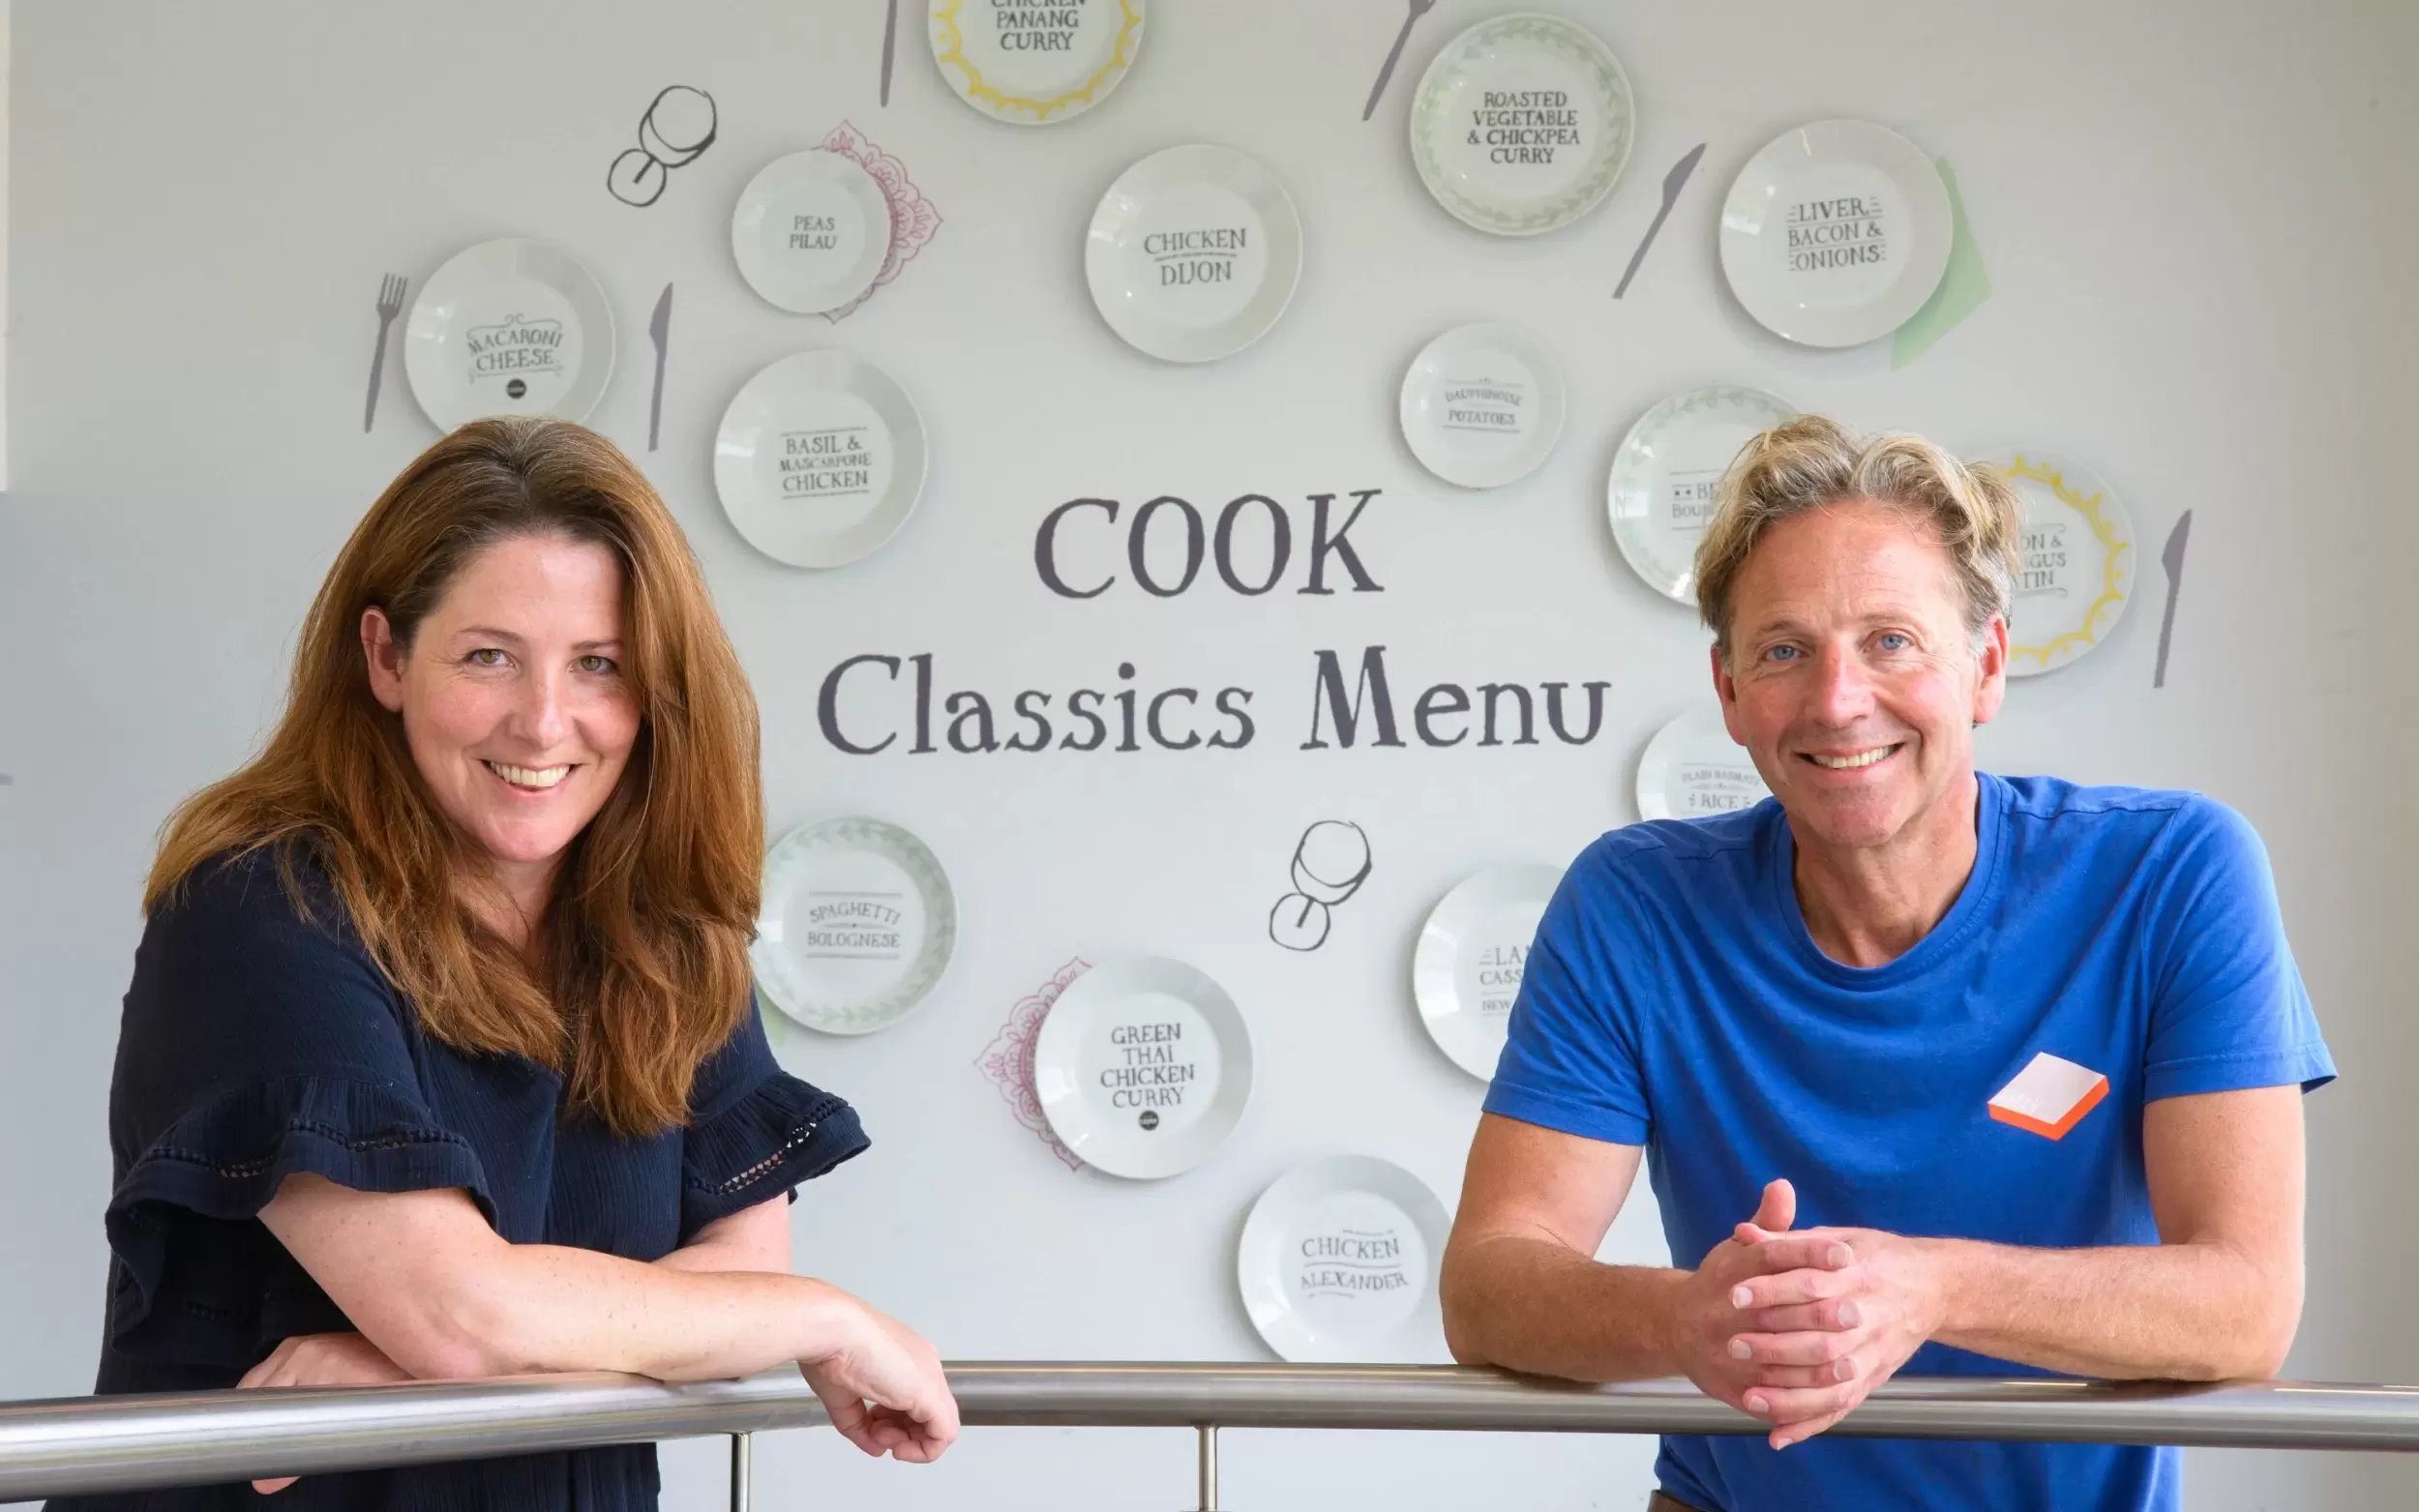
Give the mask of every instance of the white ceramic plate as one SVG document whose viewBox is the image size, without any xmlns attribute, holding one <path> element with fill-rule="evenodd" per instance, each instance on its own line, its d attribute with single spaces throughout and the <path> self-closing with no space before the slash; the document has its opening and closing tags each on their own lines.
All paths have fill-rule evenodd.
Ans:
<svg viewBox="0 0 2419 1512">
<path fill-rule="evenodd" d="M 768 853 L 758 935 L 749 952 L 758 984 L 767 1000 L 791 1019 L 811 1029 L 843 1036 L 869 1033 L 897 1022 L 928 994 L 942 975 L 954 949 L 958 926 L 954 893 L 935 855 L 914 836 L 891 823 L 852 816 L 809 824 L 789 832 Z"/>
<path fill-rule="evenodd" d="M 1421 181 L 1439 203 L 1463 223 L 1494 234 L 1524 235 L 1550 231 L 1576 221 L 1601 202 L 1627 164 L 1635 133 L 1635 106 L 1628 79 L 1613 53 L 1598 37 L 1569 21 L 1545 15 L 1511 15 L 1481 21 L 1448 43 L 1423 74 L 1414 98 L 1410 126 L 1413 158 Z"/>
<path fill-rule="evenodd" d="M 1034 1083 L 1044 1115 L 1058 1139 L 1086 1163 L 1112 1175 L 1141 1179 L 1176 1175 L 1203 1162 L 1233 1131 L 1248 1104 L 1253 1077 L 1253 1053 L 1245 1023 L 1231 997 L 1206 974 L 1179 961 L 1133 957 L 1097 965 L 1068 986 L 1052 1006 L 1034 1044 Z"/>
<path fill-rule="evenodd" d="M 1752 806 L 1771 794 L 1746 750 L 1731 739 L 1717 709 L 1694 708 L 1671 721 L 1650 740 L 1640 759 L 1634 793 L 1641 819 L 1704 817 Z"/>
<path fill-rule="evenodd" d="M 746 282 L 773 306 L 792 312 L 819 313 L 849 304 L 870 289 L 885 262 L 893 233 L 889 201 L 873 176 L 855 160 L 832 151 L 809 150 L 778 158 L 757 173 L 740 194 L 730 230 L 734 257 Z"/>
<path fill-rule="evenodd" d="M 1695 603 L 1693 553 L 1713 515 L 1716 483 L 1749 438 L 1792 417 L 1794 408 L 1776 396 L 1754 389 L 1717 385 L 1685 392 L 1660 400 L 1633 425 L 1618 450 L 1607 482 L 1607 510 L 1615 539 L 1632 570 L 1658 591 L 1682 603 Z"/>
<path fill-rule="evenodd" d="M 1852 346 L 1887 336 L 1920 310 L 1941 282 L 1952 246 L 1953 215 L 1946 188 L 1932 160 L 1908 139 L 1881 126 L 1856 119 L 1810 123 L 1783 133 L 1762 148 L 1737 176 L 1723 205 L 1719 240 L 1720 262 L 1732 290 L 1754 320 L 1790 341 L 1821 347 Z"/>
<path fill-rule="evenodd" d="M 1238 1250 L 1238 1279 L 1244 1305 L 1258 1333 L 1282 1359 L 1301 1363 L 1446 1363 L 1437 1276 L 1450 1226 L 1444 1204 L 1419 1177 L 1390 1162 L 1361 1155 L 1312 1161 L 1290 1170 L 1263 1193 L 1250 1210 Z"/>
<path fill-rule="evenodd" d="M 1212 361 L 1241 349 L 1264 334 L 1285 311 L 1299 278 L 1303 236 L 1296 208 L 1280 183 L 1257 161 L 1223 147 L 1197 144 L 1170 148 L 1141 160 L 1121 174 L 1100 200 L 1089 227 L 1085 266 L 1090 293 L 1104 319 L 1119 336 L 1147 354 L 1177 362 Z"/>
<path fill-rule="evenodd" d="M 716 437 L 714 471 L 719 497 L 733 525 L 758 550 L 794 567 L 830 568 L 860 560 L 889 540 L 911 513 L 920 494 L 928 462 L 923 426 L 914 406 L 894 381 L 871 365 L 839 350 L 813 350 L 780 360 L 753 376 L 729 405 Z"/>
<path fill-rule="evenodd" d="M 1025 125 L 1049 124 L 1073 118 L 1106 99 L 1120 84 L 1140 49 L 1147 11 L 1146 0 L 1056 0 L 1052 3 L 1002 3 L 999 0 L 931 0 L 928 30 L 933 54 L 951 89 L 971 107 L 999 120 Z"/>
<path fill-rule="evenodd" d="M 1557 867 L 1516 863 L 1480 871 L 1454 887 L 1432 910 L 1416 943 L 1413 966 L 1414 997 L 1427 1033 L 1454 1063 L 1478 1079 L 1490 1081 L 1507 1037 L 1509 1019 L 1538 927 L 1564 873 Z"/>
<path fill-rule="evenodd" d="M 1407 443 L 1420 463 L 1440 478 L 1465 488 L 1485 489 L 1506 486 L 1531 473 L 1552 453 L 1565 420 L 1565 393 L 1558 368 L 1544 346 L 1526 332 L 1504 324 L 1476 324 L 1450 330 L 1430 342 L 1414 361 L 1401 386 L 1398 416 Z"/>
<path fill-rule="evenodd" d="M 2133 593 L 2137 553 L 2131 519 L 2117 496 L 2090 469 L 2051 454 L 2028 450 L 1991 459 L 2014 486 L 2022 504 L 2021 556 L 2011 613 L 2009 675 L 2033 676 L 2068 665 L 2098 645 L 2121 618 Z"/>
<path fill-rule="evenodd" d="M 506 238 L 474 245 L 446 261 L 425 282 L 409 314 L 404 335 L 404 369 L 414 398 L 432 422 L 447 432 L 472 419 L 506 414 L 545 414 L 581 422 L 590 413 L 608 385 L 615 356 L 614 318 L 601 287 L 588 270 L 550 246 L 523 238 Z"/>
</svg>

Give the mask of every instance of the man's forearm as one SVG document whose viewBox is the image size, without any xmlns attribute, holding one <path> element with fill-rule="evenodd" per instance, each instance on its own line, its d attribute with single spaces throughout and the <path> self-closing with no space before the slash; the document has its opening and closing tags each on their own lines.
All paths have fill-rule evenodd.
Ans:
<svg viewBox="0 0 2419 1512">
<path fill-rule="evenodd" d="M 1668 1268 L 1602 1265 L 1552 1240 L 1495 1235 L 1448 1252 L 1442 1287 L 1448 1343 L 1456 1360 L 1578 1380 L 1606 1381 L 1647 1379 L 1680 1373 L 1683 1367 L 1675 1333 L 1678 1289 L 1687 1273 Z"/>
<path fill-rule="evenodd" d="M 2298 1322 L 2302 1292 L 2300 1273 L 2281 1275 L 2245 1254 L 2220 1245 L 2192 1243 L 2069 1250 L 2031 1249 L 1952 1239 L 1923 1240 L 1935 1252 L 1943 1277 L 1943 1319 L 1933 1338 L 1960 1349 L 2066 1373 L 2109 1379 L 2216 1379 L 2267 1377 L 2280 1367 Z"/>
</svg>

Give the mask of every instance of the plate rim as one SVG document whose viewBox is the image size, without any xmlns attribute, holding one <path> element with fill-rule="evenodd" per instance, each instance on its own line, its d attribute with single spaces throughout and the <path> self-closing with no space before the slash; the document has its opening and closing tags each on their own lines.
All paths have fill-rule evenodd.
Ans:
<svg viewBox="0 0 2419 1512">
<path fill-rule="evenodd" d="M 1448 909 L 1476 907 L 1471 901 L 1480 883 L 1492 877 L 1533 873 L 1552 875 L 1543 895 L 1547 906 L 1569 868 L 1533 861 L 1495 862 L 1465 875 L 1445 892 L 1423 917 L 1413 946 L 1412 990 L 1415 1009 L 1430 1040 L 1460 1070 L 1491 1084 L 1494 1066 L 1481 1070 L 1470 1063 L 1448 1039 L 1444 1023 L 1466 1017 L 1470 1011 L 1458 1002 L 1454 980 L 1453 937 L 1445 926 Z M 1453 1000 L 1438 1006 L 1438 992 Z M 1443 985 L 1432 990 L 1429 984 L 1441 980 Z"/>
<path fill-rule="evenodd" d="M 2069 474 L 2080 475 L 2097 487 L 2105 508 L 2113 513 L 2126 537 L 2113 554 L 2109 569 L 2118 577 L 2114 608 L 2105 630 L 2093 636 L 2089 627 L 2101 614 L 2099 604 L 2085 616 L 2084 630 L 2051 639 L 2048 650 L 2053 654 L 2061 642 L 2081 635 L 2086 637 L 2080 643 L 2054 657 L 2034 646 L 2017 646 L 2011 622 L 2007 676 L 2012 679 L 2042 676 L 2076 663 L 2105 642 L 2129 614 L 2137 580 L 2140 541 L 2129 506 L 2102 473 L 2062 451 L 2048 448 L 2002 447 L 1984 454 L 1983 460 L 2012 480 L 2019 476 L 2046 485 L 2046 480 L 2014 472 L 2007 463 L 2030 461 L 2058 475 L 2062 483 Z M 2018 669 L 2018 655 L 2040 656 L 2038 665 Z"/>
<path fill-rule="evenodd" d="M 1423 468 L 1441 480 L 1463 489 L 1478 491 L 1508 487 L 1534 474 L 1553 456 L 1568 422 L 1568 396 L 1560 366 L 1544 343 L 1522 326 L 1507 321 L 1489 320 L 1458 324 L 1438 334 L 1421 347 L 1407 367 L 1398 389 L 1397 421 L 1407 446 Z M 1434 353 L 1457 338 L 1495 340 L 1540 378 L 1540 397 L 1551 397 L 1551 423 L 1533 444 L 1536 456 L 1515 470 L 1455 476 L 1428 456 L 1413 435 L 1413 382 Z"/>
<path fill-rule="evenodd" d="M 926 36 L 929 51 L 954 96 L 987 118 L 1021 127 L 1038 127 L 1063 123 L 1087 113 L 1113 95 L 1138 60 L 1147 26 L 1148 0 L 1118 0 L 1122 17 L 1111 61 L 1082 88 L 1042 102 L 1006 94 L 982 82 L 980 71 L 964 52 L 964 37 L 956 18 L 966 0 L 931 0 L 926 7 Z M 957 39 L 945 50 L 941 36 L 944 25 Z M 1016 106 L 1030 107 L 1031 115 L 1017 113 Z"/>
<path fill-rule="evenodd" d="M 1277 1289 L 1277 1310 L 1267 1319 L 1255 1305 L 1255 1287 L 1249 1268 L 1257 1251 L 1274 1244 L 1278 1220 L 1270 1204 L 1295 1189 L 1366 1191 L 1394 1202 L 1421 1230 L 1422 1242 L 1430 1250 L 1420 1299 L 1391 1336 L 1402 1343 L 1414 1319 L 1429 1325 L 1419 1330 L 1417 1344 L 1443 1346 L 1440 1278 L 1445 1245 L 1450 1235 L 1451 1214 L 1435 1189 L 1416 1172 L 1385 1157 L 1360 1153 L 1337 1153 L 1298 1161 L 1269 1181 L 1253 1200 L 1237 1241 L 1235 1266 L 1239 1297 L 1255 1331 L 1269 1349 L 1290 1363 L 1424 1363 L 1430 1353 L 1396 1348 L 1379 1359 L 1357 1359 L 1319 1351 L 1294 1352 L 1271 1332 L 1275 1319 L 1299 1319 L 1299 1314 L 1285 1301 L 1281 1283 Z M 1387 1179 L 1399 1178 L 1418 1201 L 1407 1204 L 1369 1184 L 1313 1186 L 1319 1173 L 1353 1168 L 1383 1173 Z M 1415 1208 L 1432 1209 L 1436 1224 L 1427 1224 L 1428 1212 Z"/>
<path fill-rule="evenodd" d="M 617 363 L 617 324 L 609 296 L 592 270 L 549 240 L 516 233 L 474 242 L 446 256 L 424 281 L 403 319 L 403 352 L 405 383 L 425 418 L 446 434 L 472 421 L 498 416 L 551 416 L 582 425 L 603 398 Z M 428 341 L 418 334 L 425 329 L 421 313 L 443 280 L 477 257 L 491 254 L 550 261 L 572 278 L 536 274 L 565 295 L 582 321 L 582 364 L 579 379 L 566 390 L 562 405 L 542 410 L 478 412 L 448 423 L 429 400 L 428 388 L 437 375 L 426 370 Z M 590 341 L 590 326 L 599 328 L 602 341 Z"/>
<path fill-rule="evenodd" d="M 1159 1180 L 1182 1174 L 1206 1163 L 1239 1130 L 1256 1090 L 1256 1057 L 1248 1023 L 1232 994 L 1206 971 L 1179 958 L 1152 955 L 1116 956 L 1095 964 L 1067 985 L 1046 1012 L 1034 1038 L 1035 1096 L 1050 1131 L 1086 1165 L 1108 1175 L 1128 1180 Z M 1222 1016 L 1231 1023 L 1234 1040 L 1221 1040 L 1221 1075 L 1218 1092 L 1194 1127 L 1198 1129 L 1232 1106 L 1216 1135 L 1203 1139 L 1198 1152 L 1179 1164 L 1157 1161 L 1102 1160 L 1090 1129 L 1062 1121 L 1060 1105 L 1084 1106 L 1080 1093 L 1054 1099 L 1043 1093 L 1039 1067 L 1076 1030 L 1070 1026 L 1075 1017 L 1066 1011 L 1071 998 L 1081 1012 L 1095 998 L 1108 998 L 1123 977 L 1168 969 L 1210 990 L 1208 1001 L 1188 995 L 1184 1000 L 1217 1028 Z M 1239 1087 L 1234 1072 L 1239 1058 Z"/>
<path fill-rule="evenodd" d="M 1521 11 L 1480 18 L 1448 40 L 1429 63 L 1414 90 L 1408 117 L 1408 132 L 1415 171 L 1431 197 L 1460 223 L 1485 233 L 1506 236 L 1544 235 L 1576 222 L 1601 205 L 1627 169 L 1635 147 L 1638 112 L 1636 91 L 1617 52 L 1592 29 L 1558 14 L 1535 11 Z M 1561 215 L 1531 224 L 1499 223 L 1521 219 L 1502 216 L 1495 223 L 1478 217 L 1485 212 L 1465 208 L 1462 197 L 1445 185 L 1441 166 L 1430 154 L 1421 117 L 1443 69 L 1462 55 L 1475 34 L 1492 28 L 1510 28 L 1522 23 L 1540 23 L 1577 33 L 1600 53 L 1618 83 L 1624 113 L 1621 149 L 1594 191 L 1581 193 Z"/>
<path fill-rule="evenodd" d="M 752 548 L 769 559 L 795 568 L 821 572 L 851 565 L 874 554 L 894 539 L 917 508 L 929 476 L 929 436 L 913 398 L 881 367 L 842 348 L 816 346 L 793 351 L 765 365 L 743 381 L 728 402 L 714 431 L 712 465 L 717 498 L 730 524 Z M 904 429 L 888 414 L 883 415 L 894 430 L 893 444 L 913 457 L 911 487 L 905 487 L 903 502 L 878 504 L 865 519 L 834 535 L 845 539 L 866 534 L 861 548 L 824 552 L 802 552 L 793 557 L 774 552 L 746 526 L 732 495 L 739 484 L 728 481 L 741 465 L 723 441 L 733 427 L 736 411 L 754 387 L 793 364 L 804 370 L 826 365 L 836 370 L 836 379 L 817 386 L 850 393 L 878 411 L 895 402 L 908 426 Z M 860 393 L 847 386 L 869 375 L 877 394 Z M 891 493 L 903 492 L 900 469 L 894 468 Z M 866 529 L 873 521 L 885 522 L 878 533 Z"/>
<path fill-rule="evenodd" d="M 1163 147 L 1126 164 L 1096 200 L 1085 229 L 1085 272 L 1088 293 L 1104 323 L 1128 346 L 1162 361 L 1183 364 L 1213 362 L 1233 356 L 1257 342 L 1279 323 L 1297 295 L 1306 256 L 1307 236 L 1297 206 L 1281 179 L 1255 156 L 1221 144 L 1194 140 Z M 1219 163 L 1241 170 L 1239 176 L 1252 181 L 1271 198 L 1261 198 L 1248 188 L 1227 179 L 1226 186 L 1252 199 L 1263 216 L 1265 229 L 1283 228 L 1279 243 L 1291 242 L 1281 289 L 1273 294 L 1265 318 L 1235 340 L 1232 333 L 1241 329 L 1240 316 L 1210 331 L 1228 330 L 1229 336 L 1208 341 L 1209 333 L 1185 333 L 1185 339 L 1202 341 L 1198 349 L 1164 337 L 1170 326 L 1131 320 L 1125 309 L 1110 297 L 1118 274 L 1119 247 L 1111 206 L 1121 198 L 1134 198 L 1133 181 L 1149 172 L 1167 172 L 1169 164 L 1188 161 Z M 1272 259 L 1263 293 L 1272 287 L 1277 270 Z"/>
<path fill-rule="evenodd" d="M 819 314 L 842 308 L 864 295 L 877 282 L 897 236 L 896 218 L 888 196 L 863 163 L 846 154 L 824 147 L 812 147 L 783 154 L 761 166 L 742 188 L 734 201 L 730 227 L 732 256 L 743 282 L 761 300 L 787 313 Z M 802 167 L 808 160 L 822 160 L 817 167 L 826 167 L 848 183 L 851 193 L 862 199 L 861 183 L 881 208 L 883 233 L 878 248 L 869 237 L 866 260 L 872 264 L 862 285 L 827 304 L 791 305 L 774 297 L 763 279 L 767 271 L 753 239 L 742 237 L 740 222 L 764 182 L 779 170 Z"/>
<path fill-rule="evenodd" d="M 1779 395 L 1753 385 L 1716 383 L 1698 385 L 1669 393 L 1658 400 L 1632 423 L 1616 448 L 1606 478 L 1606 518 L 1621 554 L 1634 575 L 1667 599 L 1694 608 L 1696 603 L 1693 566 L 1682 574 L 1676 588 L 1650 575 L 1639 558 L 1647 550 L 1643 545 L 1632 548 L 1622 508 L 1625 479 L 1634 458 L 1684 415 L 1686 403 L 1694 400 L 1743 397 L 1768 402 L 1779 411 L 1782 422 L 1805 413 Z M 1645 513 L 1652 517 L 1651 489 Z M 1656 429 L 1656 435 L 1648 434 L 1650 426 Z"/>
<path fill-rule="evenodd" d="M 767 847 L 761 874 L 768 893 L 778 866 L 799 864 L 796 858 L 815 846 L 819 836 L 855 830 L 907 842 L 896 854 L 878 850 L 908 874 L 923 895 L 927 917 L 925 943 L 916 965 L 884 997 L 904 996 L 904 1001 L 874 1012 L 867 1022 L 814 1018 L 809 1010 L 793 1003 L 757 967 L 756 955 L 765 944 L 761 934 L 750 940 L 751 979 L 759 993 L 789 1021 L 811 1031 L 841 1038 L 860 1037 L 895 1025 L 932 995 L 944 978 L 955 956 L 960 918 L 956 893 L 939 857 L 920 837 L 901 824 L 873 815 L 854 814 L 806 820 L 792 826 Z M 938 963 L 925 964 L 938 949 Z M 760 907 L 760 921 L 770 916 Z M 848 848 L 875 849 L 860 844 Z M 922 985 L 908 990 L 920 976 Z"/>
<path fill-rule="evenodd" d="M 1928 302 L 1945 277 L 1955 233 L 1955 215 L 1937 159 L 1902 133 L 1867 118 L 1841 116 L 1817 119 L 1787 128 L 1757 147 L 1741 166 L 1725 192 L 1717 226 L 1717 255 L 1730 295 L 1759 327 L 1796 344 L 1822 349 L 1838 349 L 1862 345 L 1889 337 Z M 1816 132 L 1866 134 L 1874 143 L 1923 165 L 1916 189 L 1886 164 L 1877 163 L 1910 197 L 1909 208 L 1920 224 L 1937 227 L 1921 256 L 1930 271 L 1921 281 L 1921 295 L 1896 294 L 1873 304 L 1884 311 L 1905 304 L 1886 325 L 1871 331 L 1850 320 L 1843 311 L 1813 311 L 1761 305 L 1741 288 L 1741 270 L 1760 235 L 1751 237 L 1733 227 L 1730 209 L 1754 172 L 1793 137 Z M 1915 287 L 1915 263 L 1892 289 Z M 1798 327 L 1803 334 L 1782 328 L 1781 320 Z"/>
</svg>

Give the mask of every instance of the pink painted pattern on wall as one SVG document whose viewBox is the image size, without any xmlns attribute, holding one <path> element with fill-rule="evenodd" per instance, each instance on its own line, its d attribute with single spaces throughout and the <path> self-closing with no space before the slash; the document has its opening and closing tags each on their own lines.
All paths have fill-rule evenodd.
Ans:
<svg viewBox="0 0 2419 1512">
<path fill-rule="evenodd" d="M 1034 1089 L 1034 1050 L 1040 1027 L 1052 1005 L 1068 985 L 1090 969 L 1090 964 L 1076 958 L 1058 970 L 1050 980 L 1016 1003 L 1007 1020 L 974 1063 L 1006 1100 L 1017 1122 L 1037 1136 L 1069 1170 L 1081 1170 L 1084 1162 L 1053 1135 Z"/>
<path fill-rule="evenodd" d="M 932 237 L 941 221 L 937 209 L 912 183 L 903 163 L 869 140 L 845 120 L 819 145 L 858 162 L 880 185 L 890 205 L 893 233 L 883 266 L 870 290 L 850 303 L 823 314 L 834 322 L 848 315 L 896 277 Z"/>
</svg>

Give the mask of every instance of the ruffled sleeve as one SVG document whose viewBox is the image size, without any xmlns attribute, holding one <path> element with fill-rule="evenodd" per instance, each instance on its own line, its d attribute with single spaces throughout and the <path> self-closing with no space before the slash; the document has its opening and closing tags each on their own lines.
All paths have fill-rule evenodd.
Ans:
<svg viewBox="0 0 2419 1512">
<path fill-rule="evenodd" d="M 783 1195 L 795 1198 L 795 1188 L 866 1150 L 870 1142 L 853 1109 L 846 1101 L 781 1071 L 773 1057 L 754 1003 L 732 1038 L 701 1067 L 691 1100 L 692 1119 L 684 1133 L 680 1243 L 686 1245 L 706 1224 Z"/>
<path fill-rule="evenodd" d="M 152 912 L 136 954 L 112 1084 L 110 1121 L 117 1180 L 104 1222 L 114 1259 L 108 1324 L 110 1346 L 127 1354 L 202 1362 L 249 1361 L 282 1298 L 317 1291 L 255 1218 L 288 1175 L 307 1171 L 364 1192 L 463 1188 L 493 1218 L 479 1159 L 463 1136 L 443 1126 L 422 1100 L 404 1006 L 352 934 L 325 879 L 298 861 L 307 915 L 285 891 L 273 853 L 207 866 Z"/>
</svg>

